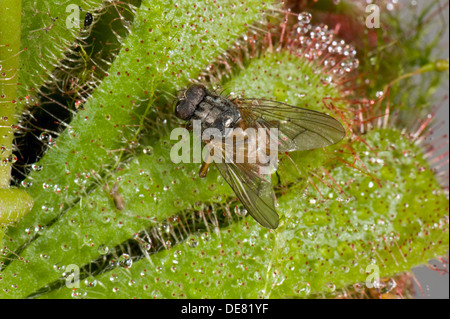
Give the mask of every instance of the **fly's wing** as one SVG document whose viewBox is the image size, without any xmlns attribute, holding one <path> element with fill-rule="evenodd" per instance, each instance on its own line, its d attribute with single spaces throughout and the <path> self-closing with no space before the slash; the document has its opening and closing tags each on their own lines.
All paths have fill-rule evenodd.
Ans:
<svg viewBox="0 0 450 319">
<path fill-rule="evenodd" d="M 224 178 L 233 190 L 249 214 L 259 223 L 263 226 L 270 229 L 274 229 L 278 227 L 279 217 L 275 209 L 275 196 L 270 179 L 270 175 L 273 171 L 272 162 L 263 163 L 257 160 L 253 161 L 249 160 L 248 153 L 249 147 L 247 138 L 246 140 L 228 142 L 232 147 L 224 141 L 213 141 L 208 144 L 209 147 L 214 147 L 214 155 L 218 155 L 214 160 L 219 171 Z M 244 152 L 245 156 L 241 164 L 234 156 L 240 152 Z"/>
<path fill-rule="evenodd" d="M 269 180 L 264 177 L 256 175 L 247 171 L 248 167 L 239 167 L 239 165 L 234 163 L 216 163 L 216 166 L 221 174 L 233 190 L 250 215 L 259 223 L 263 226 L 270 229 L 274 229 L 278 227 L 279 217 L 275 210 L 274 199 L 274 194 L 272 186 Z"/>
<path fill-rule="evenodd" d="M 243 118 L 247 123 L 249 127 L 255 127 L 276 128 L 279 130 L 278 135 L 279 151 L 286 152 L 301 150 L 308 150 L 325 147 L 339 142 L 345 137 L 345 130 L 341 123 L 332 117 L 323 113 L 279 102 L 275 101 L 260 99 L 238 99 L 237 104 Z"/>
</svg>

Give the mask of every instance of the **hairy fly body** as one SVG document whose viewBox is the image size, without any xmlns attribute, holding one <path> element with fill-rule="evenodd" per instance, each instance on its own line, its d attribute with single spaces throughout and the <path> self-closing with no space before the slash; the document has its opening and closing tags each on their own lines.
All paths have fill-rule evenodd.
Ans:
<svg viewBox="0 0 450 319">
<path fill-rule="evenodd" d="M 200 121 L 202 133 L 209 129 L 214 129 L 221 133 L 219 138 L 211 138 L 202 134 L 201 138 L 205 144 L 214 146 L 211 156 L 218 157 L 223 161 L 215 161 L 216 167 L 235 193 L 247 211 L 258 223 L 267 228 L 274 229 L 278 227 L 279 217 L 275 208 L 275 196 L 270 180 L 271 170 L 263 170 L 269 166 L 268 162 L 261 160 L 252 160 L 254 153 L 264 153 L 268 156 L 273 156 L 274 152 L 289 152 L 299 150 L 308 150 L 325 147 L 339 142 L 345 135 L 345 131 L 340 122 L 326 114 L 270 100 L 260 99 L 235 99 L 231 100 L 207 89 L 202 85 L 195 84 L 181 93 L 176 104 L 175 113 L 178 118 L 189 122 Z M 199 173 L 200 177 L 206 177 L 210 161 L 204 161 Z M 258 135 L 256 139 L 247 133 L 248 129 L 258 129 Z M 243 162 L 236 160 L 239 153 L 245 153 Z M 228 138 L 232 135 L 231 144 Z M 232 152 L 228 149 L 232 144 Z"/>
</svg>

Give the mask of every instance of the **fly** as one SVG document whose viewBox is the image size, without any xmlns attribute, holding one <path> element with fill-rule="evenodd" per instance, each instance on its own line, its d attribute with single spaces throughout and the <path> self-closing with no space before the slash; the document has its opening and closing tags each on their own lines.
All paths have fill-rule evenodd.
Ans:
<svg viewBox="0 0 450 319">
<path fill-rule="evenodd" d="M 178 118 L 189 122 L 200 121 L 202 134 L 206 129 L 216 129 L 222 133 L 222 138 L 217 139 L 201 138 L 206 145 L 213 145 L 211 156 L 219 156 L 226 161 L 215 161 L 216 166 L 223 177 L 233 190 L 247 211 L 258 223 L 267 228 L 274 229 L 278 227 L 279 218 L 275 208 L 275 195 L 270 180 L 271 170 L 264 170 L 269 164 L 261 160 L 250 161 L 251 153 L 258 152 L 265 152 L 268 157 L 274 152 L 286 152 L 317 149 L 337 143 L 345 137 L 345 130 L 339 121 L 330 116 L 323 113 L 275 101 L 262 99 L 235 99 L 231 100 L 207 89 L 202 85 L 196 84 L 181 92 L 175 108 L 175 113 Z M 256 148 L 251 145 L 252 140 L 244 132 L 239 141 L 232 140 L 232 154 L 227 147 L 230 143 L 226 141 L 227 136 L 236 129 L 246 130 L 248 128 L 258 129 L 258 135 L 265 135 L 266 147 L 260 147 Z M 211 160 L 203 162 L 199 173 L 200 177 L 206 177 Z M 243 161 L 236 161 L 238 152 L 248 152 Z M 270 144 L 274 139 L 272 129 L 277 129 L 275 148 Z"/>
</svg>

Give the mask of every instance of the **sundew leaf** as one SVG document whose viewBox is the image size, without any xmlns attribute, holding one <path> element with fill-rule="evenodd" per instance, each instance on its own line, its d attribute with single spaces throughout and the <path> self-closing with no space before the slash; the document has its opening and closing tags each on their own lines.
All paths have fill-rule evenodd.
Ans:
<svg viewBox="0 0 450 319">
<path fill-rule="evenodd" d="M 419 148 L 395 129 L 376 129 L 366 135 L 367 145 L 361 142 L 353 145 L 361 156 L 362 161 L 374 175 L 370 177 L 337 161 L 332 163 L 331 176 L 338 182 L 344 193 L 339 192 L 322 183 L 317 187 L 324 197 L 319 197 L 316 191 L 310 189 L 304 194 L 294 190 L 280 197 L 278 210 L 285 222 L 275 231 L 266 230 L 249 218 L 220 229 L 219 235 L 192 235 L 185 243 L 153 255 L 139 261 L 86 280 L 74 291 L 65 287 L 43 296 L 48 298 L 78 296 L 97 298 L 216 298 L 310 297 L 318 293 L 334 295 L 335 290 L 357 282 L 374 282 L 369 275 L 388 276 L 407 270 L 439 254 L 445 254 L 448 246 L 448 200 L 440 189 Z M 379 187 L 374 181 L 375 177 L 384 183 Z"/>
<path fill-rule="evenodd" d="M 19 71 L 19 90 L 18 97 L 23 98 L 31 93 L 42 85 L 48 76 L 63 58 L 68 48 L 79 36 L 81 31 L 84 27 L 84 18 L 87 12 L 92 12 L 101 7 L 103 1 L 99 0 L 84 1 L 80 0 L 41 1 L 25 0 L 22 3 L 23 12 L 22 16 L 20 66 Z M 76 16 L 76 7 L 79 13 L 78 22 L 71 18 Z"/>
<path fill-rule="evenodd" d="M 63 213 L 75 216 L 84 215 L 84 203 L 99 199 L 98 207 L 107 202 L 112 203 L 110 196 L 100 187 L 102 178 L 110 170 L 114 170 L 122 159 L 122 152 L 133 149 L 145 116 L 153 106 L 155 100 L 166 101 L 165 93 L 175 94 L 177 89 L 187 85 L 189 79 L 195 78 L 210 60 L 224 51 L 252 24 L 260 20 L 268 5 L 259 1 L 236 2 L 220 1 L 193 4 L 188 1 L 168 2 L 143 1 L 137 12 L 130 34 L 123 42 L 121 51 L 100 85 L 70 123 L 70 127 L 61 134 L 39 163 L 35 163 L 35 171 L 28 176 L 27 183 L 33 183 L 28 190 L 35 200 L 34 210 L 13 227 L 9 228 L 7 235 L 7 247 L 3 249 L 4 254 L 10 251 L 21 253 L 32 240 L 39 238 L 40 242 L 30 248 L 30 260 L 19 257 L 16 261 L 13 253 L 9 255 L 3 261 L 5 269 L 2 273 L 2 285 L 11 280 L 15 288 L 2 290 L 4 297 L 25 297 L 53 279 L 54 273 L 39 279 L 41 271 L 36 271 L 34 275 L 27 276 L 33 267 L 39 268 L 46 264 L 52 254 L 43 253 L 41 248 L 50 243 L 50 249 L 62 246 L 46 237 L 47 228 L 53 227 L 48 234 L 59 233 L 59 216 Z M 156 196 L 144 200 L 144 205 L 130 216 L 137 223 L 130 222 L 123 233 L 119 232 L 109 240 L 112 245 L 117 245 L 126 237 L 148 225 L 161 214 L 162 218 L 171 214 L 174 209 L 163 209 L 158 213 L 145 209 L 145 205 L 157 205 Z M 83 256 L 81 262 L 93 258 L 91 252 L 84 254 L 81 248 L 87 241 L 90 248 L 90 237 L 82 232 L 70 230 L 66 235 L 81 245 L 69 244 L 75 247 L 71 254 Z M 9 276 L 7 268 L 14 269 L 25 275 L 20 283 L 16 281 L 16 275 Z M 84 217 L 80 220 L 67 218 L 68 223 L 83 228 L 86 221 Z M 169 186 L 177 177 L 171 174 L 172 180 L 164 180 L 160 187 Z M 107 243 L 108 231 L 99 237 L 99 243 Z M 94 197 L 88 201 L 84 197 L 95 190 Z M 138 215 L 139 209 L 144 217 L 140 222 Z M 146 164 L 151 167 L 155 164 L 147 159 Z M 137 158 L 133 168 L 142 163 Z M 179 208 L 190 205 L 193 201 L 188 201 Z M 128 191 L 120 187 L 126 197 Z M 56 269 L 60 269 L 58 265 L 52 264 Z M 36 265 L 29 268 L 30 262 Z M 165 203 L 171 198 L 165 198 Z"/>
<path fill-rule="evenodd" d="M 395 129 L 375 129 L 364 136 L 364 141 L 346 141 L 326 152 L 322 150 L 291 153 L 298 170 L 283 157 L 278 173 L 280 182 L 285 185 L 278 198 L 278 211 L 283 222 L 275 232 L 264 229 L 249 217 L 219 229 L 219 233 L 207 232 L 190 235 L 184 242 L 165 250 L 150 254 L 145 258 L 117 266 L 102 274 L 85 278 L 78 289 L 72 290 L 63 285 L 40 297 L 59 298 L 79 297 L 92 298 L 219 298 L 311 297 L 320 294 L 327 295 L 356 282 L 370 282 L 375 270 L 378 277 L 389 276 L 409 269 L 437 255 L 445 253 L 448 246 L 448 200 L 438 184 L 419 147 Z M 279 86 L 276 81 L 264 82 L 265 78 L 273 68 L 274 61 L 278 61 L 277 75 L 283 80 L 288 92 L 294 91 L 291 87 L 308 90 L 308 85 L 288 73 L 308 74 L 309 64 L 303 64 L 287 54 L 269 54 L 253 62 L 229 83 L 230 90 L 238 92 L 243 82 L 247 83 L 245 93 L 249 96 L 260 96 L 262 92 L 273 93 Z M 304 95 L 284 97 L 285 101 L 299 105 L 304 102 Z M 207 194 L 197 195 L 200 201 L 223 192 L 220 187 L 215 191 L 207 190 Z M 336 90 L 324 88 L 325 96 L 339 100 Z M 185 188 L 197 187 L 202 192 L 201 182 L 194 181 Z M 362 169 L 354 165 L 354 154 L 358 155 Z M 315 181 L 316 188 L 301 180 L 308 179 Z M 192 195 L 184 193 L 177 196 L 189 199 Z"/>
<path fill-rule="evenodd" d="M 92 89 L 104 76 L 101 72 L 112 61 L 120 46 L 119 38 L 127 35 L 127 26 L 132 19 L 132 9 L 138 0 L 127 2 L 90 2 L 76 3 L 58 2 L 48 3 L 44 2 L 34 3 L 24 2 L 25 8 L 13 4 L 23 19 L 14 18 L 25 32 L 16 32 L 19 27 L 5 23 L 5 27 L 11 28 L 21 41 L 17 50 L 16 58 L 19 63 L 14 67 L 15 71 L 14 85 L 6 86 L 19 89 L 1 96 L 8 101 L 13 100 L 16 114 L 7 116 L 3 111 L 2 115 L 10 118 L 9 122 L 15 130 L 9 130 L 10 138 L 14 137 L 16 146 L 20 145 L 21 150 L 15 150 L 15 154 L 11 156 L 5 155 L 5 145 L 2 145 L 2 160 L 12 158 L 11 162 L 15 162 L 12 176 L 9 168 L 5 177 L 8 182 L 12 179 L 12 185 L 19 185 L 15 177 L 28 173 L 29 168 L 38 169 L 39 165 L 30 165 L 28 161 L 35 162 L 54 141 L 61 130 L 67 127 L 67 115 L 74 112 L 71 107 L 85 98 Z M 29 143 L 30 137 L 34 141 L 39 140 L 37 148 L 43 150 L 28 157 L 37 146 Z M 84 17 L 91 16 L 91 25 L 85 23 Z M 53 123 L 48 127 L 49 114 Z M 30 210 L 22 210 L 22 216 Z M 22 110 L 26 105 L 26 111 L 21 115 Z M 15 205 L 11 201 L 9 210 Z M 43 51 L 48 55 L 45 59 Z M 102 33 L 97 31 L 102 27 Z M 32 183 L 24 182 L 26 186 Z"/>
</svg>

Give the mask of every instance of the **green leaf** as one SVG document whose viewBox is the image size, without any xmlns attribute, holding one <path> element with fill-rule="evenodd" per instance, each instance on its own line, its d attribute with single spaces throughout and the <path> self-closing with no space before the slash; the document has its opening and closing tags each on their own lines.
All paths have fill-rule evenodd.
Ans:
<svg viewBox="0 0 450 319">
<path fill-rule="evenodd" d="M 278 212 L 283 216 L 284 224 L 274 232 L 263 228 L 249 217 L 220 230 L 218 234 L 205 233 L 188 237 L 185 243 L 149 256 L 136 262 L 120 263 L 120 256 L 115 261 L 119 266 L 106 273 L 86 278 L 78 289 L 72 290 L 63 286 L 44 297 L 129 298 L 216 298 L 307 297 L 319 293 L 331 293 L 338 289 L 357 282 L 365 282 L 375 266 L 380 278 L 408 270 L 437 254 L 445 254 L 448 244 L 448 200 L 437 184 L 433 174 L 417 147 L 395 130 L 374 130 L 366 136 L 367 145 L 360 142 L 353 145 L 359 154 L 363 154 L 362 161 L 374 173 L 372 178 L 337 160 L 332 163 L 331 177 L 340 184 L 343 193 L 324 184 L 318 186 L 323 198 L 312 189 L 303 195 L 293 190 L 279 198 Z M 392 151 L 392 147 L 402 150 L 400 154 Z M 377 185 L 375 178 L 383 181 L 381 186 Z M 414 200 L 414 194 L 421 194 L 419 200 Z M 97 242 L 90 249 L 95 252 Z"/>
</svg>

